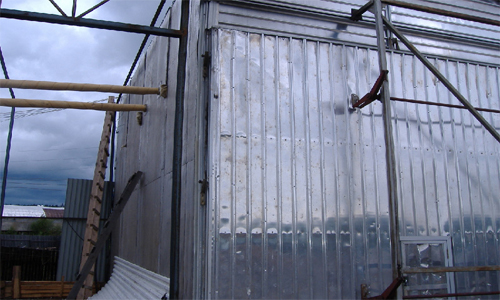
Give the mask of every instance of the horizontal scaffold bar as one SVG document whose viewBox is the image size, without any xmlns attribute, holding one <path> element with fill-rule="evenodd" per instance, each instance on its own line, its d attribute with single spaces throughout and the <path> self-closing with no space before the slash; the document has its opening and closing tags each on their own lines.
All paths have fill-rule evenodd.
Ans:
<svg viewBox="0 0 500 300">
<path fill-rule="evenodd" d="M 125 104 L 105 103 L 83 102 L 61 101 L 42 100 L 20 99 L 0 98 L 0 106 L 15 107 L 47 108 L 75 109 L 97 110 L 100 111 L 147 111 L 147 106 L 139 104 Z"/>
<path fill-rule="evenodd" d="M 97 92 L 114 93 L 137 94 L 143 95 L 150 94 L 162 94 L 163 90 L 167 86 L 162 86 L 161 88 L 141 87 L 132 86 L 110 85 L 97 84 L 77 83 L 56 82 L 44 81 L 20 80 L 0 79 L 0 88 L 13 88 L 26 89 L 49 90 L 79 91 L 86 92 Z"/>
<path fill-rule="evenodd" d="M 380 0 L 385 4 L 419 11 L 424 12 L 435 14 L 467 20 L 491 25 L 500 26 L 500 20 L 497 20 L 481 17 L 474 15 L 455 12 L 448 10 L 435 8 L 435 7 L 420 5 L 413 3 L 408 2 L 410 1 L 387 0 Z"/>
<path fill-rule="evenodd" d="M 484 271 L 500 271 L 500 266 L 467 266 L 463 267 L 459 266 L 461 267 L 440 267 L 420 268 L 422 267 L 414 268 L 406 268 L 401 271 L 406 274 L 415 273 L 430 273 L 453 272 L 461 272 Z"/>
<path fill-rule="evenodd" d="M 22 20 L 34 21 L 50 23 L 84 27 L 110 30 L 126 32 L 147 34 L 159 36 L 174 37 L 179 38 L 185 34 L 183 31 L 177 30 L 132 24 L 108 21 L 90 19 L 80 18 L 75 18 L 49 14 L 15 10 L 9 9 L 0 9 L 0 17 Z"/>
</svg>

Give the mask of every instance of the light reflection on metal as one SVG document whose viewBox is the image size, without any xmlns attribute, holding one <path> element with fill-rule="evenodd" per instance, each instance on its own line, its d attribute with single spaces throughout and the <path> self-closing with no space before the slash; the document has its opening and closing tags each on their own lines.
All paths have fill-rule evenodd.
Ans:
<svg viewBox="0 0 500 300">
<path fill-rule="evenodd" d="M 166 295 L 168 295 L 170 282 L 169 278 L 157 274 L 125 260 L 119 257 L 114 257 L 115 265 L 110 279 L 102 289 L 96 294 L 88 298 L 93 300 L 122 299 L 166 299 Z"/>
</svg>

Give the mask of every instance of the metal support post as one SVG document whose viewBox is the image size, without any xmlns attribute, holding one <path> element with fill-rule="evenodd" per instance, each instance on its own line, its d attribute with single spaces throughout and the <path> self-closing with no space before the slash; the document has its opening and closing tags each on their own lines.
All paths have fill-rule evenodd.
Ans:
<svg viewBox="0 0 500 300">
<path fill-rule="evenodd" d="M 401 258 L 399 238 L 398 208 L 397 185 L 396 167 L 394 145 L 392 130 L 392 121 L 389 84 L 387 80 L 384 80 L 381 90 L 381 100 L 383 104 L 383 115 L 386 155 L 387 173 L 389 200 L 390 234 L 391 248 L 392 276 L 394 280 L 400 277 L 399 270 L 401 263 Z M 387 70 L 386 49 L 385 37 L 382 17 L 382 5 L 380 0 L 374 0 L 374 11 L 376 23 L 377 42 L 379 55 L 379 64 L 380 72 Z"/>
<path fill-rule="evenodd" d="M 170 271 L 170 292 L 169 299 L 179 299 L 180 256 L 180 229 L 181 222 L 180 218 L 181 212 L 181 208 L 182 168 L 183 134 L 184 100 L 186 80 L 187 51 L 188 41 L 189 9 L 190 0 L 183 0 L 181 4 L 181 30 L 184 34 L 180 39 L 179 45 L 176 95 L 174 129 L 174 139 L 172 181 L 171 216 Z"/>
<path fill-rule="evenodd" d="M 399 30 L 392 25 L 392 23 L 382 16 L 383 21 L 387 28 L 389 28 L 414 55 L 436 76 L 448 89 L 474 116 L 493 136 L 500 143 L 500 135 L 492 125 L 487 122 L 484 118 L 467 100 L 447 79 L 444 75 L 440 73 L 438 69 L 421 53 L 417 49 Z"/>
</svg>

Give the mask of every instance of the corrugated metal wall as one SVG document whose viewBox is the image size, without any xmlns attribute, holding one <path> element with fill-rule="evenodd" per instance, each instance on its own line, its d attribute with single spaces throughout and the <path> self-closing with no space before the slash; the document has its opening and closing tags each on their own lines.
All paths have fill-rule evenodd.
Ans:
<svg viewBox="0 0 500 300">
<path fill-rule="evenodd" d="M 175 106 L 179 42 L 177 38 L 155 37 L 139 64 L 131 81 L 132 86 L 158 87 L 162 84 L 168 84 L 168 94 L 166 98 L 153 95 L 132 95 L 124 98 L 123 103 L 144 104 L 148 105 L 148 111 L 144 113 L 142 125 L 137 122 L 136 113 L 120 113 L 118 126 L 116 192 L 117 197 L 121 194 L 130 176 L 137 171 L 143 171 L 144 175 L 123 211 L 119 227 L 113 234 L 120 236 L 116 240 L 114 254 L 142 267 L 165 276 L 170 276 L 170 252 L 172 177 Z M 197 264 L 202 254 L 196 250 L 201 242 L 200 229 L 203 224 L 199 219 L 199 213 L 204 209 L 199 204 L 199 171 L 200 167 L 198 146 L 206 139 L 199 131 L 200 123 L 206 122 L 200 115 L 200 83 L 204 49 L 199 45 L 200 31 L 200 1 L 192 0 L 190 7 L 190 14 L 188 60 L 185 95 L 182 166 L 181 236 L 180 275 L 179 281 L 181 298 L 191 299 L 200 297 L 201 268 Z M 179 29 L 181 14 L 181 1 L 175 1 L 161 24 L 163 28 Z"/>
<path fill-rule="evenodd" d="M 213 243 L 211 298 L 353 298 L 359 295 L 359 283 L 370 282 L 372 290 L 383 290 L 391 281 L 385 148 L 380 104 L 376 103 L 362 111 L 354 111 L 348 108 L 348 99 L 351 93 L 361 94 L 369 90 L 378 76 L 377 52 L 369 49 L 226 30 L 219 30 L 214 44 L 217 68 L 211 114 L 211 146 L 212 150 L 211 198 Z"/>
<path fill-rule="evenodd" d="M 353 92 L 361 96 L 369 91 L 379 74 L 373 24 L 362 22 L 354 24 L 346 19 L 351 8 L 366 4 L 364 0 L 338 1 L 197 1 L 191 1 L 190 33 L 184 131 L 181 233 L 181 294 L 187 298 L 360 298 L 359 284 L 367 282 L 372 295 L 379 293 L 392 282 L 388 214 L 385 146 L 380 102 L 376 102 L 360 110 L 349 110 L 348 99 Z M 499 209 L 498 205 L 499 147 L 465 111 L 394 103 L 394 134 L 400 178 L 398 184 L 402 235 L 415 236 L 452 235 L 456 265 L 498 264 Z M 123 212 L 115 254 L 152 271 L 169 276 L 170 212 L 173 122 L 178 43 L 177 39 L 155 38 L 136 71 L 132 86 L 157 86 L 167 82 L 170 92 L 166 100 L 155 96 L 132 96 L 124 99 L 125 103 L 143 103 L 149 105 L 141 127 L 137 124 L 135 112 L 120 114 L 117 154 L 117 196 L 121 193 L 129 177 L 139 169 L 146 174 Z M 442 18 L 433 19 L 425 15 L 391 7 L 391 18 L 427 53 L 455 58 L 434 60 L 475 105 L 498 108 L 499 85 L 497 28 Z M 452 103 L 452 99 L 412 56 L 397 51 L 389 55 L 391 92 L 395 96 Z M 458 290 L 494 289 L 499 275 L 484 273 L 456 274 Z M 209 102 L 208 154 L 209 196 L 206 208 L 199 205 L 200 186 L 197 181 L 203 178 L 205 101 Z M 449 1 L 445 4 L 421 0 L 421 4 L 431 3 L 459 12 L 471 5 L 476 13 L 484 17 L 497 18 L 487 4 L 465 0 Z M 178 28 L 180 4 L 177 0 L 161 27 Z M 202 53 L 212 51 L 210 87 L 205 88 Z M 487 118 L 499 127 L 497 118 L 487 113 Z M 466 37 L 462 31 L 471 29 L 473 34 Z M 204 233 L 204 209 L 208 227 Z"/>
<path fill-rule="evenodd" d="M 351 92 L 361 96 L 369 91 L 378 76 L 377 50 L 367 48 L 221 29 L 214 32 L 214 60 L 210 123 L 211 190 L 209 207 L 212 215 L 209 233 L 212 237 L 209 267 L 209 297 L 217 298 L 360 298 L 359 284 L 368 283 L 372 296 L 381 292 L 391 283 L 385 147 L 380 103 L 376 102 L 360 110 L 349 110 L 348 102 Z M 500 224 L 499 211 L 500 149 L 498 144 L 467 111 L 410 104 L 393 103 L 394 133 L 397 157 L 401 224 L 401 234 L 407 236 L 452 236 L 456 266 L 499 265 L 498 240 Z M 413 56 L 399 52 L 388 55 L 392 96 L 459 104 Z M 499 108 L 499 66 L 458 62 L 454 60 L 434 59 L 436 64 L 477 107 Z M 480 290 L 498 290 L 498 272 L 472 272 L 456 274 L 457 292 Z M 484 116 L 500 130 L 500 117 L 489 113 Z"/>
<path fill-rule="evenodd" d="M 500 234 L 500 145 L 467 110 L 393 102 L 393 125 L 399 177 L 400 217 L 401 236 L 452 236 L 454 262 L 455 266 L 473 266 L 500 265 L 500 248 L 498 239 Z M 467 63 L 449 59 L 434 59 L 433 62 L 475 107 L 500 109 L 500 77 L 499 66 Z M 389 55 L 391 96 L 454 104 L 460 104 L 435 77 L 414 56 L 395 53 Z M 500 287 L 500 272 L 460 272 L 455 274 L 457 292 L 486 291 L 498 291 Z M 498 130 L 500 130 L 500 114 L 481 113 Z"/>
<path fill-rule="evenodd" d="M 76 179 L 68 179 L 67 186 L 64 215 L 61 238 L 56 280 L 60 280 L 63 275 L 66 281 L 75 281 L 80 268 L 83 244 L 83 239 L 85 231 L 87 218 L 89 201 L 92 187 L 92 180 Z M 106 281 L 109 271 L 109 244 L 101 253 L 98 258 L 96 266 L 95 277 L 98 282 L 102 282 Z M 109 182 L 105 182 L 101 212 L 101 228 L 111 212 L 111 208 L 113 199 L 113 184 Z"/>
</svg>

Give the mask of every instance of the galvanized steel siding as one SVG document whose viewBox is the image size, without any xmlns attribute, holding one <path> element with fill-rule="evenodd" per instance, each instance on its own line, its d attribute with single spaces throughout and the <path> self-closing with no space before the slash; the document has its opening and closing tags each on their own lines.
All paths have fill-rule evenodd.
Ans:
<svg viewBox="0 0 500 300">
<path fill-rule="evenodd" d="M 351 9 L 356 9 L 367 3 L 369 0 L 331 0 L 327 1 L 297 0 L 292 1 L 282 0 L 258 0 L 250 1 L 235 0 L 229 1 L 211 2 L 217 15 L 212 17 L 210 26 L 217 28 L 224 28 L 275 35 L 320 40 L 329 42 L 336 41 L 352 45 L 361 45 L 376 46 L 376 35 L 374 31 L 373 13 L 367 12 L 363 15 L 363 21 L 353 22 L 349 20 Z M 469 21 L 392 6 L 389 6 L 387 18 L 393 22 L 422 52 L 427 54 L 459 58 L 463 60 L 471 60 L 497 64 L 500 59 L 498 48 L 500 44 L 500 27 Z M 408 1 L 402 0 L 405 2 L 443 9 L 448 11 L 474 15 L 494 20 L 500 20 L 500 10 L 498 6 L 479 1 L 465 0 L 454 0 L 444 1 L 424 0 Z M 396 48 L 406 49 L 404 45 L 400 43 Z"/>
<path fill-rule="evenodd" d="M 216 65 L 211 113 L 211 200 L 213 244 L 209 255 L 212 259 L 210 271 L 210 298 L 353 298 L 359 295 L 359 283 L 370 282 L 374 291 L 383 290 L 391 281 L 385 152 L 380 103 L 359 112 L 348 109 L 349 94 L 366 92 L 378 76 L 377 52 L 369 49 L 219 29 L 214 45 L 214 61 Z"/>
<path fill-rule="evenodd" d="M 80 268 L 83 244 L 83 239 L 86 225 L 89 201 L 92 187 L 92 180 L 76 179 L 68 179 L 67 186 L 64 215 L 61 237 L 61 240 L 56 279 L 60 280 L 63 275 L 66 281 L 75 281 Z M 113 185 L 109 182 L 105 182 L 101 212 L 101 228 L 108 217 L 110 213 L 113 199 Z M 109 261 L 107 256 L 110 253 L 104 248 L 97 261 L 95 277 L 97 281 L 104 282 L 106 279 Z"/>
<path fill-rule="evenodd" d="M 168 94 L 166 98 L 155 95 L 130 95 L 124 98 L 124 103 L 134 103 L 147 104 L 149 110 L 143 114 L 142 125 L 137 122 L 136 113 L 120 113 L 117 159 L 117 197 L 121 194 L 130 176 L 137 171 L 143 171 L 144 175 L 123 211 L 119 227 L 113 235 L 120 235 L 114 246 L 114 254 L 142 267 L 165 276 L 170 276 L 170 255 L 172 174 L 174 138 L 175 101 L 178 76 L 177 71 L 179 40 L 175 38 L 155 37 L 138 65 L 131 83 L 132 86 L 157 87 L 165 83 L 168 87 Z M 199 146 L 206 140 L 199 130 L 205 118 L 199 117 L 205 113 L 199 107 L 205 107 L 205 103 L 201 104 L 200 89 L 203 50 L 198 45 L 200 34 L 200 1 L 194 0 L 190 2 L 190 15 L 185 96 L 182 165 L 182 192 L 180 235 L 181 252 L 179 281 L 181 298 L 199 298 L 201 269 L 198 265 L 201 256 L 197 250 L 201 241 L 201 229 L 200 212 L 204 210 L 199 204 L 200 186 L 198 182 L 201 167 Z M 175 1 L 169 10 L 161 27 L 166 28 L 178 29 L 181 16 L 181 1 Z"/>
<path fill-rule="evenodd" d="M 368 283 L 372 295 L 379 293 L 391 282 L 385 147 L 380 103 L 376 102 L 360 110 L 348 109 L 348 99 L 351 93 L 363 95 L 370 90 L 378 75 L 377 51 L 372 49 L 229 30 L 216 30 L 210 122 L 211 189 L 209 206 L 212 216 L 209 233 L 212 237 L 209 268 L 209 296 L 216 298 L 360 298 L 359 284 Z M 397 165 L 401 236 L 452 236 L 455 266 L 499 265 L 500 193 L 500 146 L 466 110 L 393 102 L 393 123 Z M 393 52 L 388 55 L 392 96 L 457 104 L 457 100 L 413 56 L 400 52 Z M 500 81 L 498 66 L 443 59 L 432 60 L 475 106 L 499 109 Z M 457 292 L 498 289 L 500 279 L 497 272 L 456 273 Z M 485 113 L 485 118 L 500 130 L 499 114 Z"/>
<path fill-rule="evenodd" d="M 467 110 L 393 102 L 394 136 L 399 174 L 400 220 L 401 236 L 452 236 L 454 262 L 456 266 L 500 265 L 499 242 L 500 220 L 500 145 Z M 500 75 L 498 66 L 465 63 L 446 59 L 434 59 L 433 62 L 475 107 L 500 109 Z M 460 104 L 434 76 L 413 56 L 393 53 L 389 56 L 391 91 L 392 96 L 455 104 Z M 465 272 L 455 274 L 457 292 L 486 291 L 497 291 L 500 286 L 499 272 Z M 500 130 L 500 114 L 481 113 L 498 130 Z"/>
</svg>

